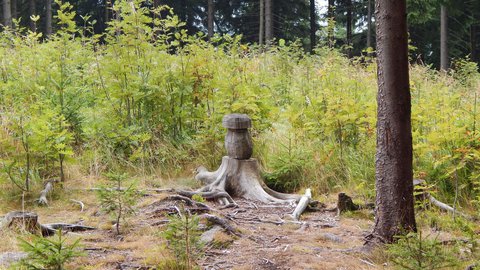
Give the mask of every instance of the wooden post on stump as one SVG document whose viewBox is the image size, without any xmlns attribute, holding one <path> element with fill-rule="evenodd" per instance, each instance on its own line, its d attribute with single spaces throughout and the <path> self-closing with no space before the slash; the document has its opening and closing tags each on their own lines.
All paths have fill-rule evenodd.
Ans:
<svg viewBox="0 0 480 270">
<path fill-rule="evenodd" d="M 253 152 L 253 144 L 248 130 L 252 125 L 251 120 L 246 114 L 231 114 L 224 116 L 222 122 L 223 126 L 228 129 L 225 139 L 225 145 L 228 156 L 223 156 L 221 165 L 215 172 L 210 172 L 201 166 L 197 171 L 196 179 L 207 185 L 196 192 L 200 195 L 211 196 L 214 194 L 225 194 L 229 196 L 217 199 L 219 203 L 226 205 L 232 204 L 233 201 L 231 197 L 241 197 L 247 199 L 261 201 L 267 203 L 282 203 L 300 199 L 300 195 L 278 193 L 268 188 L 263 182 L 257 160 L 251 157 Z"/>
<path fill-rule="evenodd" d="M 225 116 L 222 121 L 223 126 L 228 129 L 227 133 L 225 137 L 225 147 L 227 151 L 228 156 L 235 159 L 245 160 L 251 158 L 253 151 L 253 146 L 250 134 L 249 133 L 248 128 L 251 128 L 251 119 L 247 115 L 243 114 L 230 114 Z"/>
</svg>

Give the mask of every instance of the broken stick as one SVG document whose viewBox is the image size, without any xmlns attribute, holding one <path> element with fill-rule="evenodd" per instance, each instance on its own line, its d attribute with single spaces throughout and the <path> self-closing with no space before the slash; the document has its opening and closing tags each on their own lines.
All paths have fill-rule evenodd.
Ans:
<svg viewBox="0 0 480 270">
<path fill-rule="evenodd" d="M 297 205 L 297 206 L 292 214 L 292 218 L 295 220 L 299 220 L 300 215 L 303 213 L 309 204 L 312 196 L 310 187 L 307 189 L 306 189 L 305 193 L 300 199 Z"/>
</svg>

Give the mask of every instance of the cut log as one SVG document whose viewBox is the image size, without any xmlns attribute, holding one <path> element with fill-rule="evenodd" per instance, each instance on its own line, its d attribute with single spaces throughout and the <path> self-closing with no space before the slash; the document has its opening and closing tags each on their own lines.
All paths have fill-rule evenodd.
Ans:
<svg viewBox="0 0 480 270">
<path fill-rule="evenodd" d="M 295 209 L 292 214 L 292 218 L 295 220 L 299 220 L 300 216 L 305 210 L 309 204 L 312 196 L 310 187 L 307 189 L 306 189 L 305 193 L 301 198 Z"/>
</svg>

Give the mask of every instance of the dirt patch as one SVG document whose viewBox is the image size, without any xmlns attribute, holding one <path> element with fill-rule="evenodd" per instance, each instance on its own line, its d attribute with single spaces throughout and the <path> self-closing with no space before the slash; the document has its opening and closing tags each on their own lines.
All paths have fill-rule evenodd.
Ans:
<svg viewBox="0 0 480 270">
<path fill-rule="evenodd" d="M 294 211 L 294 205 L 284 204 L 275 205 L 243 200 L 237 200 L 238 207 L 223 209 L 213 203 L 205 203 L 212 209 L 211 214 L 228 221 L 242 236 L 237 236 L 227 233 L 223 229 L 215 233 L 212 242 L 204 248 L 204 256 L 197 262 L 202 269 L 318 269 L 383 269 L 385 267 L 374 265 L 357 251 L 363 244 L 363 239 L 373 224 L 369 219 L 346 217 L 336 217 L 334 212 L 323 211 L 307 212 L 302 215 L 300 222 L 291 221 L 288 216 Z M 98 227 L 96 231 L 69 235 L 68 237 L 75 238 L 81 237 L 86 256 L 78 259 L 75 265 L 81 265 L 83 269 L 152 269 L 163 260 L 171 257 L 160 234 L 168 223 L 168 215 L 174 214 L 174 206 L 179 202 L 164 200 L 165 194 L 144 197 L 136 214 L 123 228 L 124 234 L 120 237 L 113 235 L 111 218 L 97 210 L 94 199 L 84 201 L 87 206 L 86 212 L 81 212 L 73 206 L 66 208 L 58 201 L 47 208 L 37 209 L 43 222 L 82 222 L 86 225 Z M 204 220 L 203 225 L 206 231 L 209 227 Z"/>
<path fill-rule="evenodd" d="M 362 246 L 364 236 L 369 232 L 361 228 L 369 227 L 373 224 L 367 220 L 348 220 L 336 218 L 334 213 L 328 212 L 313 212 L 304 214 L 300 222 L 288 222 L 288 217 L 293 211 L 294 207 L 290 205 L 280 205 L 276 206 L 237 200 L 240 208 L 223 210 L 222 214 L 229 218 L 242 232 L 244 236 L 237 239 L 227 248 L 218 249 L 210 246 L 206 251 L 206 255 L 200 263 L 204 269 L 340 269 L 375 269 L 361 261 L 356 250 Z"/>
</svg>

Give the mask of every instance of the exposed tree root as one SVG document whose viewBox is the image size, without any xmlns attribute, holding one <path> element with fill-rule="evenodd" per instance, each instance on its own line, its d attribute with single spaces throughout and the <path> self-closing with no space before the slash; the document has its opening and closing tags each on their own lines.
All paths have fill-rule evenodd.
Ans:
<svg viewBox="0 0 480 270">
<path fill-rule="evenodd" d="M 220 226 L 223 228 L 229 233 L 239 237 L 242 235 L 238 230 L 231 225 L 230 224 L 228 221 L 217 216 L 209 214 L 204 214 L 199 217 L 204 218 L 209 222 Z"/>
<path fill-rule="evenodd" d="M 207 211 L 212 211 L 212 209 L 207 205 L 203 203 L 199 202 L 193 200 L 188 197 L 182 195 L 178 195 L 174 194 L 176 195 L 170 195 L 163 199 L 162 201 L 169 200 L 177 201 L 181 201 L 188 205 L 189 206 L 193 206 L 201 208 L 206 210 Z"/>
<path fill-rule="evenodd" d="M 176 194 L 170 195 L 165 198 L 151 204 L 152 210 L 148 212 L 151 216 L 150 218 L 154 217 L 158 217 L 158 214 L 169 215 L 177 215 L 181 217 L 186 214 L 188 215 L 193 214 L 199 214 L 199 217 L 204 219 L 213 224 L 221 226 L 228 233 L 240 237 L 241 233 L 233 226 L 232 226 L 228 220 L 215 215 L 209 213 L 216 211 L 216 210 L 203 203 L 193 200 L 188 197 L 198 193 L 190 192 L 178 191 L 186 196 Z M 178 205 L 165 206 L 165 201 L 172 201 L 179 202 L 183 203 L 185 207 L 182 211 Z M 170 221 L 165 219 L 160 221 L 153 224 L 153 226 L 162 225 L 167 223 Z"/>
<path fill-rule="evenodd" d="M 246 199 L 268 203 L 288 203 L 299 200 L 302 197 L 298 195 L 280 193 L 272 190 L 265 185 L 260 175 L 260 171 L 258 167 L 258 163 L 256 159 L 237 159 L 226 156 L 222 158 L 222 164 L 215 172 L 209 172 L 203 167 L 198 168 L 195 178 L 206 185 L 197 191 L 201 195 L 207 195 L 214 194 L 219 197 L 215 200 L 224 206 L 235 202 L 230 197 L 241 197 Z"/>
</svg>

